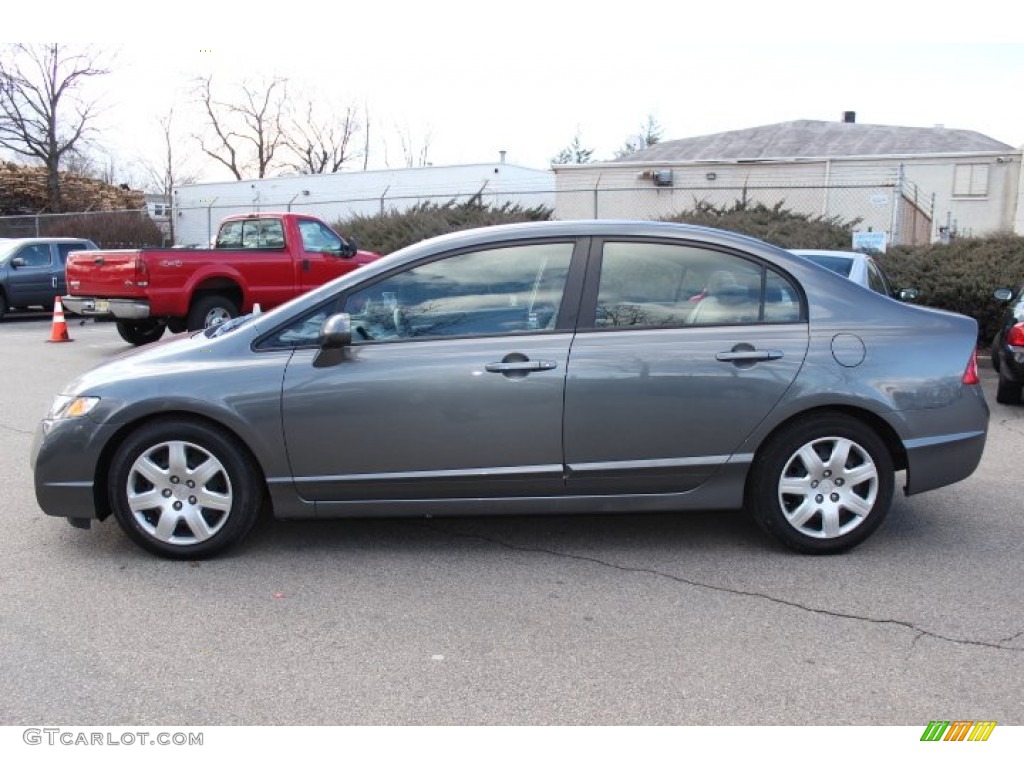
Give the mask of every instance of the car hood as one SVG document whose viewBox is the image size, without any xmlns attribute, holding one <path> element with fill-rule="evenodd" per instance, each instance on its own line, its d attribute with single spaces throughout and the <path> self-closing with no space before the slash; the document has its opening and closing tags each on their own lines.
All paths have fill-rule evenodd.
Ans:
<svg viewBox="0 0 1024 768">
<path fill-rule="evenodd" d="M 86 372 L 69 382 L 60 392 L 65 395 L 78 395 L 99 394 L 110 386 L 130 382 L 136 386 L 143 386 L 146 379 L 153 377 L 172 377 L 176 373 L 196 373 L 205 369 L 216 368 L 238 360 L 240 355 L 246 355 L 251 344 L 259 332 L 256 321 L 221 336 L 211 338 L 203 331 L 183 333 L 126 352 Z"/>
</svg>

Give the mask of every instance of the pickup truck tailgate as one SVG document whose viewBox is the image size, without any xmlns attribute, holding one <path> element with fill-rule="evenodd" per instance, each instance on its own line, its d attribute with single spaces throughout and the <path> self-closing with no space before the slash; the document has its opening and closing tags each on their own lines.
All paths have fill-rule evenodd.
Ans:
<svg viewBox="0 0 1024 768">
<path fill-rule="evenodd" d="M 137 250 L 127 250 L 105 251 L 78 252 L 70 254 L 66 263 L 66 277 L 69 294 L 76 296 L 131 297 L 143 295 L 147 275 L 138 275 L 139 266 L 142 262 L 138 257 L 141 251 Z M 143 283 L 143 287 L 139 287 L 140 279 Z"/>
</svg>

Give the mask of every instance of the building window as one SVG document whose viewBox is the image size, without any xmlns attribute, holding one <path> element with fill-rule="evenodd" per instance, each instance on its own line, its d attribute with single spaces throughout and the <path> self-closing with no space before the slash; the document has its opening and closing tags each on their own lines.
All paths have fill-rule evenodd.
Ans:
<svg viewBox="0 0 1024 768">
<path fill-rule="evenodd" d="M 989 164 L 956 164 L 954 170 L 953 197 L 984 197 L 988 195 L 989 175 Z"/>
</svg>

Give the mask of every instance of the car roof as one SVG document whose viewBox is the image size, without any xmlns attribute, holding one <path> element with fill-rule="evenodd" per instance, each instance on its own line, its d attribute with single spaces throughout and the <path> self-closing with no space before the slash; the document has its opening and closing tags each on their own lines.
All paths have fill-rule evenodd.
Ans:
<svg viewBox="0 0 1024 768">
<path fill-rule="evenodd" d="M 25 244 L 48 243 L 65 243 L 92 242 L 89 238 L 81 237 L 32 237 L 28 238 L 0 238 L 0 242 L 7 244 Z"/>
<path fill-rule="evenodd" d="M 854 260 L 867 257 L 868 255 L 861 252 L 820 249 L 788 249 L 793 253 L 802 256 L 823 256 L 846 257 Z"/>
</svg>

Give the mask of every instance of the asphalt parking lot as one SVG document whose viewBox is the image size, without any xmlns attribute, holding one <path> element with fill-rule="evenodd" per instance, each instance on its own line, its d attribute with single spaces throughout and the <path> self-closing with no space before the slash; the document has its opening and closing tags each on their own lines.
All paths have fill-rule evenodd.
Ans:
<svg viewBox="0 0 1024 768">
<path fill-rule="evenodd" d="M 791 554 L 767 540 L 741 512 L 672 515 L 390 520 L 287 523 L 264 519 L 244 543 L 216 561 L 172 562 L 156 559 L 130 543 L 111 520 L 84 532 L 43 514 L 36 504 L 28 461 L 34 427 L 56 393 L 78 372 L 130 349 L 110 325 L 68 322 L 73 343 L 49 344 L 50 316 L 42 312 L 0 321 L 3 396 L 0 400 L 0 517 L 5 525 L 0 550 L 0 724 L 349 725 L 437 724 L 916 725 L 961 718 L 1024 725 L 1024 540 L 1021 516 L 1024 409 L 996 405 L 992 369 L 982 369 L 993 420 L 980 471 L 963 483 L 909 499 L 898 495 L 888 521 L 866 544 L 844 556 L 818 558 Z"/>
</svg>

